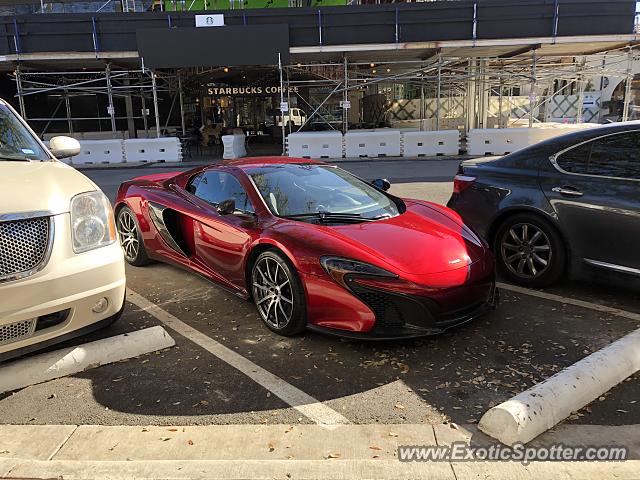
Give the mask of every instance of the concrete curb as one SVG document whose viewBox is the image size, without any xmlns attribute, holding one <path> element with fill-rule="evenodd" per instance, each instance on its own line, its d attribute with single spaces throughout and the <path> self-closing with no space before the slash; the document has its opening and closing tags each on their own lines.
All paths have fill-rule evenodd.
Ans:
<svg viewBox="0 0 640 480">
<path fill-rule="evenodd" d="M 6 392 L 80 372 L 92 368 L 173 346 L 175 342 L 161 326 L 157 326 L 99 340 L 82 345 L 54 351 L 22 359 L 0 366 L 0 393 Z"/>
<path fill-rule="evenodd" d="M 640 369 L 640 328 L 630 333 L 606 347 L 588 356 L 542 382 L 486 412 L 479 422 L 479 427 L 481 431 L 507 445 L 512 445 L 517 442 L 526 443 L 552 427 L 567 417 L 573 412 L 579 410 Z"/>
</svg>

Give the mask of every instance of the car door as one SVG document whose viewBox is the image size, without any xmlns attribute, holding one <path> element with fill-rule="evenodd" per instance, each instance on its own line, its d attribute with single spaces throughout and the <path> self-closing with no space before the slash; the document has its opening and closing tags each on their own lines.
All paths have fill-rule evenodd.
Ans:
<svg viewBox="0 0 640 480">
<path fill-rule="evenodd" d="M 556 213 L 562 230 L 569 243 L 569 247 L 574 257 L 594 266 L 640 274 L 640 243 L 637 238 L 640 231 L 640 131 L 628 131 L 599 137 L 556 153 L 540 171 L 541 187 Z"/>
<path fill-rule="evenodd" d="M 236 177 L 231 173 L 216 169 L 209 169 L 194 177 L 187 186 L 187 190 L 197 197 L 203 206 L 204 214 L 194 218 L 194 230 L 195 260 L 221 281 L 237 288 L 244 288 L 244 261 L 251 239 L 249 231 L 255 224 L 254 210 L 245 190 Z M 236 210 L 235 214 L 221 215 L 216 208 L 222 201 L 234 199 L 236 203 Z"/>
</svg>

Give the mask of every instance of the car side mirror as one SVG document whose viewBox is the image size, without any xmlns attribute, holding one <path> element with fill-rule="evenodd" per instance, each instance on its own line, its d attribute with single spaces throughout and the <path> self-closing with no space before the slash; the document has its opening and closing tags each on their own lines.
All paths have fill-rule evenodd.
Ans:
<svg viewBox="0 0 640 480">
<path fill-rule="evenodd" d="M 379 189 L 380 189 L 384 191 L 388 191 L 391 186 L 391 183 L 386 179 L 376 179 L 370 183 Z"/>
<path fill-rule="evenodd" d="M 81 149 L 80 143 L 76 139 L 66 136 L 57 136 L 50 139 L 49 144 L 49 149 L 53 155 L 58 159 L 66 158 L 78 155 L 80 153 Z"/>
<path fill-rule="evenodd" d="M 235 199 L 230 199 L 222 201 L 218 204 L 217 209 L 218 213 L 222 215 L 229 215 L 234 213 L 236 209 L 236 204 Z"/>
</svg>

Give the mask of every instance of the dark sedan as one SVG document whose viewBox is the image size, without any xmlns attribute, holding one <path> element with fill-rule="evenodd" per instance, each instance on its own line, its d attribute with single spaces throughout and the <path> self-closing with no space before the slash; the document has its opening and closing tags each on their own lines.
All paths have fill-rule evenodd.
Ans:
<svg viewBox="0 0 640 480">
<path fill-rule="evenodd" d="M 626 122 L 603 127 L 582 130 L 539 143 L 499 158 L 478 159 L 463 161 L 454 180 L 454 192 L 447 205 L 458 212 L 466 223 L 487 239 L 494 249 L 499 268 L 512 282 L 531 287 L 542 287 L 554 283 L 567 273 L 572 277 L 596 274 L 624 274 L 628 280 L 640 280 L 640 122 Z"/>
</svg>

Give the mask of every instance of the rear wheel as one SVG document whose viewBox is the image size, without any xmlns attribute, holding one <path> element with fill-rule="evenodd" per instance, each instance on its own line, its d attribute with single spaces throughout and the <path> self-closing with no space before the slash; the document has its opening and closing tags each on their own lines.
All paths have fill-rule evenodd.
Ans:
<svg viewBox="0 0 640 480">
<path fill-rule="evenodd" d="M 565 249 L 561 238 L 553 226 L 546 221 L 533 214 L 518 214 L 509 218 L 499 227 L 495 240 L 495 251 L 499 268 L 512 282 L 529 287 L 545 287 L 558 281 L 564 273 L 566 257 Z"/>
<path fill-rule="evenodd" d="M 268 250 L 259 255 L 252 267 L 251 277 L 253 298 L 261 318 L 267 327 L 274 332 L 286 336 L 296 335 L 306 328 L 306 302 L 301 282 L 292 264 L 281 254 L 272 250 Z"/>
<path fill-rule="evenodd" d="M 124 254 L 125 260 L 130 264 L 134 266 L 145 266 L 152 262 L 147 255 L 143 240 L 138 225 L 134 212 L 128 207 L 124 207 L 118 212 L 117 219 L 117 227 L 121 244 Z"/>
</svg>

